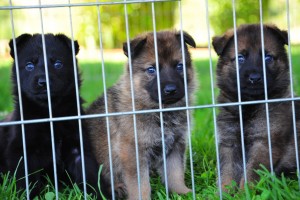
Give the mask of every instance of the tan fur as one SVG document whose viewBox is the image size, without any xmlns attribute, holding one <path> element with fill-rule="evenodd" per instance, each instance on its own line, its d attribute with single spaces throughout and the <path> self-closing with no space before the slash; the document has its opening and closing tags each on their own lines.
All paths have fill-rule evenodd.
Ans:
<svg viewBox="0 0 300 200">
<path fill-rule="evenodd" d="M 138 190 L 134 128 L 133 115 L 122 115 L 120 116 L 109 117 L 110 138 L 112 149 L 114 180 L 115 191 L 118 198 L 126 197 L 129 199 L 138 199 Z M 163 163 L 162 163 L 160 113 L 148 113 L 146 114 L 136 114 L 136 125 L 139 157 L 140 169 L 140 175 L 142 199 L 150 199 L 151 195 L 150 178 L 150 174 L 153 169 L 157 170 L 158 174 L 162 176 L 162 181 L 164 181 Z M 186 116 L 186 111 L 166 112 L 163 113 L 164 123 L 164 133 L 166 145 L 167 159 L 168 186 L 171 191 L 183 194 L 191 191 L 186 186 L 184 182 L 185 154 L 187 131 L 186 125 L 187 121 Z M 152 76 L 146 73 L 146 69 L 155 63 L 155 57 L 153 39 L 153 34 L 149 33 L 139 36 L 131 41 L 131 50 L 138 50 L 132 56 L 134 94 L 135 110 L 142 110 L 155 109 L 159 108 L 158 103 L 151 98 L 145 84 L 153 80 Z M 102 174 L 106 180 L 110 181 L 110 170 L 106 122 L 106 118 L 89 119 L 89 127 L 94 149 L 98 163 L 103 164 L 103 169 Z M 115 85 L 107 91 L 108 113 L 114 113 L 119 112 L 132 111 L 132 104 L 130 82 L 129 65 L 127 64 L 125 73 Z M 180 40 L 178 40 L 178 32 L 172 31 L 157 32 L 159 63 L 161 68 L 165 70 L 170 70 L 175 61 L 182 61 Z M 188 80 L 189 103 L 191 103 L 192 93 L 195 87 L 194 78 L 194 73 L 191 63 L 190 54 L 185 46 L 187 72 Z M 105 113 L 103 96 L 91 105 L 88 110 L 88 114 Z M 174 103 L 161 105 L 166 108 L 185 106 L 185 97 Z M 146 42 L 142 48 L 135 47 L 135 42 L 140 44 L 145 38 Z M 126 43 L 123 48 L 127 48 Z"/>
</svg>

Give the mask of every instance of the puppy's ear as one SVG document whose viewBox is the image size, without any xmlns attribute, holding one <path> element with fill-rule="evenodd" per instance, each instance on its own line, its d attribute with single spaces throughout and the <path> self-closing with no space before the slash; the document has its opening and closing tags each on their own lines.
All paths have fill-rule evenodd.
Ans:
<svg viewBox="0 0 300 200">
<path fill-rule="evenodd" d="M 79 44 L 77 40 L 74 41 L 75 54 L 76 56 L 79 52 L 80 48 L 79 49 Z"/>
<path fill-rule="evenodd" d="M 21 50 L 21 49 L 28 40 L 32 38 L 32 35 L 28 34 L 23 34 L 21 35 L 15 39 L 16 41 L 16 46 L 18 51 Z M 15 56 L 13 43 L 13 39 L 12 38 L 9 42 L 10 52 L 11 57 L 14 59 L 15 59 Z"/>
<path fill-rule="evenodd" d="M 130 41 L 130 53 L 132 58 L 136 57 L 147 41 L 147 40 L 146 36 L 140 36 L 142 37 L 138 37 Z M 127 42 L 124 42 L 123 45 L 123 50 L 124 54 L 128 57 L 128 46 Z"/>
<path fill-rule="evenodd" d="M 185 43 L 195 48 L 196 46 L 196 44 L 192 36 L 187 33 L 188 32 L 183 31 L 183 38 Z M 177 32 L 176 35 L 177 39 L 178 37 L 180 42 L 181 40 L 181 33 L 179 32 Z"/>
<path fill-rule="evenodd" d="M 214 49 L 218 56 L 220 56 L 223 52 L 226 46 L 230 40 L 234 35 L 233 30 L 230 30 L 225 33 L 225 34 L 221 36 L 217 36 L 213 37 L 212 42 L 212 46 L 213 44 Z"/>
<path fill-rule="evenodd" d="M 279 28 L 274 25 L 266 25 L 266 28 L 273 32 L 279 39 L 279 42 L 280 40 L 283 44 L 288 45 L 288 32 L 284 30 L 280 30 Z"/>
<path fill-rule="evenodd" d="M 72 50 L 72 40 L 65 35 L 63 34 L 59 34 L 55 35 L 55 37 L 63 42 Z M 74 42 L 74 46 L 75 50 L 74 48 L 75 52 L 75 55 L 77 55 L 79 51 L 79 45 L 76 39 Z"/>
</svg>

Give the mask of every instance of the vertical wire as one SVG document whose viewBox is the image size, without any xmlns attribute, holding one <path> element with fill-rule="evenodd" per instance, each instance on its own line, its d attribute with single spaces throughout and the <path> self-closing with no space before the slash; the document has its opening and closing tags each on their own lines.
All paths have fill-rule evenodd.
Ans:
<svg viewBox="0 0 300 200">
<path fill-rule="evenodd" d="M 108 114 L 108 109 L 107 94 L 106 83 L 105 68 L 103 52 L 102 32 L 101 19 L 100 10 L 98 4 L 97 9 L 98 24 L 99 40 L 100 52 L 101 56 L 102 72 L 104 95 L 105 113 L 106 114 Z M 106 116 L 107 135 L 108 144 L 109 156 L 110 170 L 111 182 L 112 198 L 113 200 L 115 199 L 114 186 L 114 179 L 113 168 L 112 153 L 112 149 L 111 144 L 110 133 L 109 118 L 110 117 Z"/>
<path fill-rule="evenodd" d="M 21 87 L 20 78 L 19 65 L 18 60 L 17 47 L 15 34 L 15 30 L 13 16 L 13 9 L 10 9 L 10 15 L 12 30 L 13 45 L 14 55 L 15 66 L 16 70 L 17 82 L 18 91 L 19 105 L 20 115 L 20 119 L 23 123 L 24 120 L 24 117 L 22 101 Z M 24 123 L 21 124 L 22 138 L 23 150 L 24 162 L 25 180 L 26 186 L 26 190 L 27 200 L 31 199 L 30 198 L 29 189 L 28 170 L 27 155 L 26 144 L 25 131 L 25 127 Z M 11 0 L 9 0 L 10 6 L 12 6 L 12 4 Z"/>
<path fill-rule="evenodd" d="M 53 168 L 54 176 L 55 188 L 56 200 L 58 200 L 58 187 L 57 172 L 56 159 L 55 144 L 54 133 L 53 122 L 51 119 L 53 118 L 52 111 L 51 97 L 49 80 L 48 65 L 47 60 L 46 47 L 44 31 L 43 23 L 42 8 L 39 8 L 40 17 L 41 25 L 42 39 L 43 53 L 45 68 L 46 83 L 47 89 L 48 105 L 50 124 L 51 140 L 52 146 Z M 41 7 L 41 0 L 39 0 L 39 4 Z"/>
<path fill-rule="evenodd" d="M 132 66 L 132 61 L 131 54 L 130 41 L 129 28 L 128 19 L 127 4 L 125 2 L 124 6 L 125 15 L 126 33 L 127 41 L 128 55 L 128 59 L 130 78 L 131 95 L 132 101 L 132 111 L 135 112 L 135 101 L 134 96 L 135 98 L 134 89 L 133 77 Z M 136 124 L 136 115 L 134 112 L 133 117 L 134 133 L 135 141 L 136 157 L 137 175 L 138 187 L 139 199 L 142 199 L 140 176 L 140 170 L 139 155 L 138 142 L 138 138 Z M 128 1 L 126 0 L 124 0 L 124 2 Z"/>
<path fill-rule="evenodd" d="M 236 19 L 236 15 L 235 10 L 236 12 L 235 4 L 235 0 L 232 0 L 233 12 L 234 31 L 234 37 L 235 53 L 236 71 L 237 76 L 237 80 L 238 98 L 238 103 L 241 103 L 241 97 L 240 80 L 239 68 L 238 57 L 238 51 L 237 30 Z M 242 150 L 243 168 L 244 175 L 245 179 L 245 183 L 247 183 L 246 163 L 245 147 L 244 138 L 243 121 L 242 106 L 243 105 L 239 104 L 239 112 L 240 128 L 241 134 L 240 132 L 241 138 Z"/>
<path fill-rule="evenodd" d="M 222 200 L 222 192 L 220 166 L 219 147 L 218 149 L 219 143 L 219 139 L 217 122 L 216 113 L 216 108 L 217 107 L 213 106 L 213 112 L 214 130 L 215 139 L 216 153 L 217 164 L 218 180 L 219 195 L 219 199 Z M 209 21 L 209 17 L 208 0 L 205 0 L 206 6 L 206 22 L 208 33 L 207 35 L 209 56 L 210 72 L 211 88 L 212 100 L 212 104 L 215 105 L 214 84 L 213 73 L 212 57 L 211 52 L 211 45 L 210 40 L 211 36 L 210 29 Z"/>
<path fill-rule="evenodd" d="M 157 78 L 158 93 L 159 101 L 159 108 L 161 111 L 162 107 L 161 90 L 160 81 L 160 69 L 158 57 L 157 37 L 156 30 L 155 8 L 153 1 L 151 4 L 152 8 L 152 12 L 153 30 L 154 43 L 155 53 L 156 66 Z M 162 142 L 162 146 L 163 160 L 164 176 L 166 195 L 166 199 L 169 199 L 168 183 L 167 168 L 166 159 L 165 144 L 164 129 L 164 125 L 163 114 L 160 110 L 160 120 L 161 130 L 162 136 L 161 134 Z"/>
<path fill-rule="evenodd" d="M 180 18 L 180 26 L 181 44 L 182 57 L 184 68 L 183 66 L 184 80 L 185 95 L 186 107 L 190 106 L 189 105 L 189 100 L 188 91 L 189 93 L 187 86 L 188 88 L 187 78 L 186 63 L 184 43 L 183 33 L 183 29 L 182 10 L 181 1 L 178 1 L 179 6 Z M 187 123 L 187 127 L 188 141 L 189 147 L 190 165 L 191 175 L 192 187 L 193 199 L 196 199 L 195 190 L 194 172 L 193 165 L 193 161 L 192 144 L 191 137 L 190 118 L 190 113 L 188 109 L 186 109 Z"/>
<path fill-rule="evenodd" d="M 261 37 L 262 56 L 263 70 L 264 82 L 264 86 L 265 100 L 267 101 L 268 99 L 267 81 L 266 72 L 265 57 L 264 38 L 263 23 L 262 14 L 262 2 L 263 1 L 259 0 L 260 12 L 260 19 Z M 271 174 L 274 174 L 273 166 L 272 151 L 271 137 L 270 128 L 269 110 L 269 106 L 268 102 L 265 103 L 266 110 L 266 114 L 267 130 L 268 138 L 269 150 L 269 154 L 270 164 Z"/>
<path fill-rule="evenodd" d="M 293 71 L 292 63 L 291 50 L 291 40 L 290 35 L 291 37 L 290 30 L 290 13 L 289 4 L 289 0 L 286 0 L 287 10 L 287 16 L 288 34 L 288 55 L 289 63 L 290 79 L 291 97 L 293 100 L 294 98 L 294 94 L 293 77 L 292 73 Z M 292 105 L 292 109 L 293 123 L 293 128 L 295 145 L 296 163 L 297 168 L 298 186 L 300 190 L 300 183 L 299 164 L 299 157 L 298 150 L 299 152 L 298 145 L 297 131 L 296 124 L 295 108 L 295 104 L 294 100 L 291 101 Z"/>
<path fill-rule="evenodd" d="M 78 78 L 77 73 L 78 75 L 76 57 L 75 53 L 74 38 L 73 32 L 72 17 L 72 13 L 70 5 L 69 7 L 69 15 L 70 23 L 71 35 L 72 55 L 73 61 L 74 77 L 76 94 L 77 112 L 77 116 L 81 117 L 81 106 L 79 94 Z M 79 133 L 80 145 L 81 159 L 83 184 L 84 198 L 86 200 L 87 198 L 86 179 L 85 167 L 84 148 L 82 132 L 82 122 L 80 118 L 79 117 L 78 122 Z M 70 0 L 68 0 L 69 5 L 70 4 Z"/>
</svg>

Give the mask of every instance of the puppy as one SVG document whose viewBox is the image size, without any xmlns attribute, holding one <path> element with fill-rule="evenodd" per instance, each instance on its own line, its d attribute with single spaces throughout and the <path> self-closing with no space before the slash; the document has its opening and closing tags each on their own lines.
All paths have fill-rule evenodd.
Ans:
<svg viewBox="0 0 300 200">
<path fill-rule="evenodd" d="M 125 42 L 123 48 L 125 56 L 131 55 L 134 90 L 134 99 L 131 98 L 130 76 L 128 63 L 125 73 L 115 85 L 107 91 L 108 112 L 111 113 L 128 111 L 132 111 L 132 100 L 134 100 L 136 110 L 159 109 L 159 101 L 157 79 L 157 73 L 158 67 L 156 63 L 154 45 L 154 36 L 152 32 L 139 36 L 130 41 L 130 53 Z M 195 47 L 195 43 L 192 37 L 188 33 L 183 33 L 185 58 L 185 64 L 182 58 L 180 32 L 168 31 L 157 32 L 158 58 L 160 73 L 160 83 L 162 107 L 167 108 L 185 106 L 185 96 L 188 95 L 189 102 L 195 86 L 194 79 L 194 73 L 189 52 L 186 44 Z M 109 118 L 110 137 L 111 141 L 115 192 L 119 198 L 127 196 L 128 199 L 138 199 L 138 189 L 133 115 L 122 115 Z M 136 124 L 139 158 L 141 191 L 142 199 L 150 199 L 151 192 L 149 172 L 154 168 L 164 181 L 161 126 L 160 121 L 160 113 L 139 114 L 136 115 Z M 187 120 L 186 111 L 181 111 L 163 112 L 165 144 L 168 185 L 169 190 L 175 192 L 182 194 L 188 193 L 190 189 L 186 187 L 184 180 L 186 142 L 187 132 Z M 103 175 L 105 180 L 110 181 L 110 168 L 107 135 L 106 118 L 96 118 L 89 121 L 89 129 L 91 136 L 93 149 L 95 153 L 98 163 L 103 163 Z M 104 95 L 92 104 L 88 110 L 88 114 L 94 114 L 105 113 L 104 100 Z M 185 95 L 183 70 L 184 65 L 186 68 L 187 79 L 188 85 L 188 94 Z"/>
<path fill-rule="evenodd" d="M 224 35 L 213 38 L 213 46 L 216 52 L 219 56 L 217 67 L 217 82 L 220 92 L 218 99 L 219 103 L 238 102 L 238 96 L 237 81 L 240 81 L 241 101 L 264 100 L 265 98 L 264 87 L 263 62 L 265 62 L 267 93 L 268 99 L 288 98 L 291 97 L 289 73 L 289 65 L 285 45 L 288 44 L 288 37 L 287 32 L 279 29 L 273 25 L 263 25 L 264 39 L 264 49 L 262 49 L 261 40 L 261 29 L 259 24 L 253 24 L 249 25 L 243 25 L 237 28 L 237 36 L 238 56 L 237 60 L 239 68 L 239 79 L 237 79 L 236 68 L 236 60 L 234 38 L 234 34 L 233 30 L 229 30 Z M 233 179 L 242 189 L 244 186 L 244 182 L 239 111 L 239 106 L 225 106 L 220 108 L 220 112 L 217 119 L 218 127 L 220 157 L 222 188 L 230 184 Z M 260 163 L 270 170 L 269 148 L 267 130 L 266 107 L 266 103 L 256 104 L 242 105 L 242 114 L 246 159 L 246 174 L 249 182 L 253 182 L 259 178 L 254 170 L 260 169 Z M 271 137 L 273 167 L 275 172 L 279 174 L 283 172 L 293 172 L 296 168 L 294 136 L 292 120 L 292 102 L 283 102 L 269 103 L 270 131 Z M 299 130 L 300 120 L 297 114 L 297 130 Z M 297 113 L 299 112 L 299 102 L 295 102 Z M 265 54 L 265 58 L 262 57 L 262 50 Z"/>
<path fill-rule="evenodd" d="M 47 94 L 47 89 L 45 69 L 45 63 L 42 42 L 42 36 L 39 34 L 24 34 L 16 38 L 17 58 L 14 49 L 12 40 L 8 43 L 11 49 L 10 53 L 14 61 L 12 68 L 12 76 L 14 101 L 14 111 L 3 121 L 21 121 L 21 116 L 19 103 L 19 96 L 17 83 L 16 64 L 18 60 L 19 77 L 20 81 L 20 92 L 22 99 L 23 114 L 24 120 L 41 119 L 49 117 L 49 104 Z M 72 42 L 69 38 L 62 34 L 55 35 L 51 34 L 45 34 L 45 42 L 47 55 L 46 56 L 48 67 L 50 94 L 53 117 L 74 116 L 78 116 L 78 109 L 76 101 L 76 96 L 74 72 L 73 65 L 78 63 L 73 63 L 72 48 Z M 50 180 L 54 182 L 50 122 L 44 122 L 42 123 L 29 123 L 24 125 L 26 144 L 29 181 L 32 185 L 35 184 L 31 193 L 31 197 L 35 196 L 44 188 L 47 183 L 45 175 L 49 176 Z M 82 171 L 80 141 L 78 120 L 61 121 L 53 122 L 54 139 L 56 158 L 57 176 L 59 181 L 71 185 L 70 179 L 79 185 L 82 183 Z M 1 172 L 16 172 L 17 183 L 19 187 L 25 188 L 25 178 L 23 152 L 22 134 L 21 125 L 13 125 L 0 127 L 1 147 L 3 150 L 0 157 Z M 86 180 L 91 185 L 97 190 L 98 172 L 98 165 L 91 151 L 88 137 L 86 134 L 86 127 L 84 123 L 82 125 L 84 152 Z M 79 46 L 76 40 L 74 44 L 75 55 L 79 52 Z M 81 106 L 82 100 L 80 97 L 80 112 L 83 113 Z M 95 191 L 88 186 L 88 192 Z M 79 82 L 79 86 L 81 81 L 79 75 L 77 75 Z M 20 164 L 17 163 L 21 160 Z"/>
</svg>

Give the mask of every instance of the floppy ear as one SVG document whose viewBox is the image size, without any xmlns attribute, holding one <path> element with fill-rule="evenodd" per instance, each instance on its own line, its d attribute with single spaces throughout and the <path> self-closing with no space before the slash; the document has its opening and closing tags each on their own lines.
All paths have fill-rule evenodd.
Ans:
<svg viewBox="0 0 300 200">
<path fill-rule="evenodd" d="M 55 37 L 63 42 L 72 50 L 72 40 L 65 35 L 63 34 L 56 34 Z M 75 52 L 75 55 L 77 55 L 79 51 L 79 45 L 76 39 L 74 42 L 74 46 L 75 50 L 74 48 Z"/>
<path fill-rule="evenodd" d="M 192 36 L 187 33 L 188 32 L 183 31 L 183 37 L 185 44 L 187 44 L 195 48 L 196 46 L 196 44 Z M 176 35 L 179 40 L 180 42 L 181 40 L 181 33 L 179 32 L 177 32 Z"/>
<path fill-rule="evenodd" d="M 16 44 L 17 50 L 21 50 L 21 49 L 28 40 L 32 38 L 32 35 L 28 34 L 23 34 L 21 35 L 14 40 L 16 40 Z M 14 48 L 13 44 L 13 40 L 12 38 L 9 42 L 10 52 L 11 57 L 14 58 L 15 58 Z"/>
<path fill-rule="evenodd" d="M 132 58 L 136 57 L 147 41 L 147 40 L 146 36 L 140 36 L 142 37 L 138 37 L 130 41 L 130 53 Z M 123 45 L 123 50 L 124 54 L 128 57 L 128 46 L 127 42 L 124 42 Z"/>
<path fill-rule="evenodd" d="M 280 41 L 284 44 L 288 45 L 288 32 L 284 30 L 280 30 L 279 28 L 274 25 L 266 25 L 266 28 L 270 30 L 277 35 Z"/>
<path fill-rule="evenodd" d="M 234 34 L 233 30 L 230 30 L 228 31 L 224 34 L 221 36 L 217 36 L 213 37 L 212 44 L 214 48 L 214 49 L 218 56 L 220 56 L 223 52 L 226 46 L 230 40 L 234 35 Z"/>
</svg>

